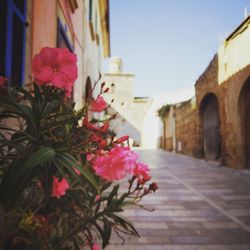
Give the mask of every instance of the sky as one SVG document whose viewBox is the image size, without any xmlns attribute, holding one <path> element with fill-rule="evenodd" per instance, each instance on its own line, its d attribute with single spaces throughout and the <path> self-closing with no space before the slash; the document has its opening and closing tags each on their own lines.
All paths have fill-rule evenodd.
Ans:
<svg viewBox="0 0 250 250">
<path fill-rule="evenodd" d="M 161 94 L 168 94 L 174 92 L 183 91 L 183 89 L 191 88 L 210 62 L 225 38 L 232 33 L 244 19 L 244 8 L 250 4 L 250 0 L 110 0 L 110 24 L 111 56 L 119 56 L 123 61 L 123 68 L 124 73 L 135 73 L 134 88 L 134 96 L 149 97 Z M 107 63 L 106 61 L 104 70 L 107 71 Z"/>
</svg>

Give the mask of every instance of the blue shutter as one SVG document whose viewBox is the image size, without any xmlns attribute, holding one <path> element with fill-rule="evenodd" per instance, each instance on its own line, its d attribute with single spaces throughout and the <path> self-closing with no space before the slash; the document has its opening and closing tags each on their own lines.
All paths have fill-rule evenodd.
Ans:
<svg viewBox="0 0 250 250">
<path fill-rule="evenodd" d="M 24 81 L 25 67 L 25 58 L 26 26 L 26 0 L 0 0 L 1 3 L 0 6 L 1 26 L 0 31 L 0 58 L 3 54 L 3 59 L 1 59 L 0 64 L 0 73 L 5 76 L 9 79 L 12 85 L 22 85 Z M 5 37 L 5 41 L 1 39 Z"/>
</svg>

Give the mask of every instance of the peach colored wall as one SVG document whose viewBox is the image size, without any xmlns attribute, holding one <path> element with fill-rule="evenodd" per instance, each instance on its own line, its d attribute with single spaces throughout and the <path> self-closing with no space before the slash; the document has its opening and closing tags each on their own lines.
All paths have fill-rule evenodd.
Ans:
<svg viewBox="0 0 250 250">
<path fill-rule="evenodd" d="M 55 0 L 34 0 L 33 3 L 33 19 L 32 50 L 32 54 L 33 56 L 40 51 L 41 48 L 47 46 L 54 47 L 56 46 L 57 26 L 57 18 L 56 11 L 57 1 Z"/>
</svg>

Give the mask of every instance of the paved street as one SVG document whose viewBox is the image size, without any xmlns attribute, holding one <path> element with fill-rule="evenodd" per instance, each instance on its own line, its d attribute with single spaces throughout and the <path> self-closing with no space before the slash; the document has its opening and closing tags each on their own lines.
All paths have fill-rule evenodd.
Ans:
<svg viewBox="0 0 250 250">
<path fill-rule="evenodd" d="M 141 155 L 141 160 L 150 166 L 153 180 L 157 182 L 159 186 L 159 190 L 154 194 L 148 196 L 143 203 L 147 208 L 155 208 L 155 212 L 150 212 L 137 208 L 130 207 L 124 214 L 134 223 L 142 238 L 137 239 L 126 236 L 126 244 L 123 246 L 119 245 L 121 241 L 118 237 L 113 237 L 111 244 L 107 249 L 110 250 L 175 250 L 245 250 L 250 249 L 250 171 L 235 170 L 221 166 L 213 162 L 208 162 L 177 154 L 173 154 L 158 150 L 156 151 L 138 151 Z"/>
</svg>

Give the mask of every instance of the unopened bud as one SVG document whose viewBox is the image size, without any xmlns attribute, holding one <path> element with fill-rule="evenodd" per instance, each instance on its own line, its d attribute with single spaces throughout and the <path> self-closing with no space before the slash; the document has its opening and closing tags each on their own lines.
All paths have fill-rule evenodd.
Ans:
<svg viewBox="0 0 250 250">
<path fill-rule="evenodd" d="M 105 82 L 102 82 L 101 87 L 102 88 L 105 86 Z"/>
<path fill-rule="evenodd" d="M 107 93 L 109 90 L 109 88 L 106 88 L 104 91 L 104 93 Z"/>
<path fill-rule="evenodd" d="M 154 182 L 155 183 L 152 183 L 148 186 L 150 187 L 148 188 L 154 192 L 158 189 L 159 189 L 158 185 Z"/>
</svg>

